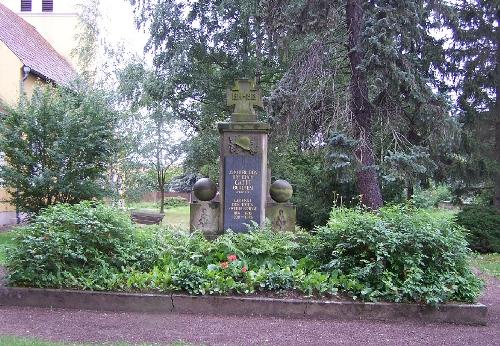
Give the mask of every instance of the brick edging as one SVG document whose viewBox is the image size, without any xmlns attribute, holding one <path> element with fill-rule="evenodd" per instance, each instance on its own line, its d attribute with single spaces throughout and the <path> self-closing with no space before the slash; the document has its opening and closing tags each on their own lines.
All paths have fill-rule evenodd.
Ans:
<svg viewBox="0 0 500 346">
<path fill-rule="evenodd" d="M 48 308 L 56 308 L 79 309 L 103 311 L 118 311 L 152 313 L 180 313 L 251 316 L 267 316 L 297 318 L 306 318 L 336 320 L 371 320 L 400 321 L 415 320 L 427 322 L 438 322 L 479 325 L 487 325 L 487 307 L 482 304 L 443 304 L 434 308 L 426 305 L 414 304 L 384 303 L 369 303 L 349 301 L 333 301 L 227 296 L 192 296 L 180 294 L 155 294 L 85 291 L 49 289 L 2 287 L 0 291 L 0 306 L 24 306 Z"/>
</svg>

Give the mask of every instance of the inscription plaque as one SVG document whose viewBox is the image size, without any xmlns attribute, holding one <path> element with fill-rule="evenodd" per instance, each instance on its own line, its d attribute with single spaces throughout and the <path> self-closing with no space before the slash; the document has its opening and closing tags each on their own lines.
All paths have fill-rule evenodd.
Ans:
<svg viewBox="0 0 500 346">
<path fill-rule="evenodd" d="M 244 224 L 251 224 L 251 220 L 261 225 L 261 204 L 263 191 L 262 190 L 262 174 L 261 167 L 262 155 L 231 155 L 224 158 L 225 165 L 224 180 L 224 229 L 230 229 L 236 232 L 244 232 L 248 229 Z"/>
</svg>

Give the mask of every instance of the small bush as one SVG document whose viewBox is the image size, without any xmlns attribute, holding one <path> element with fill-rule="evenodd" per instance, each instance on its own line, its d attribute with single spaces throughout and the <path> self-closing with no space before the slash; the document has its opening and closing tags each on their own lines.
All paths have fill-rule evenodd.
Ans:
<svg viewBox="0 0 500 346">
<path fill-rule="evenodd" d="M 456 216 L 457 223 L 469 230 L 468 239 L 471 249 L 483 253 L 500 252 L 500 213 L 496 211 L 493 207 L 476 205 L 476 206 L 467 207 Z"/>
<path fill-rule="evenodd" d="M 165 197 L 164 203 L 164 207 L 167 209 L 181 207 L 186 206 L 190 203 L 187 200 L 181 197 Z"/>
<path fill-rule="evenodd" d="M 99 288 L 109 285 L 112 278 L 120 272 L 122 267 L 148 263 L 152 256 L 155 260 L 159 255 L 151 255 L 146 251 L 147 239 L 134 238 L 134 229 L 129 216 L 105 205 L 89 202 L 82 202 L 75 205 L 61 204 L 48 208 L 35 218 L 32 224 L 17 230 L 14 240 L 15 245 L 8 253 L 6 266 L 9 272 L 9 279 L 11 283 L 21 286 Z"/>
<path fill-rule="evenodd" d="M 68 89 L 36 86 L 30 99 L 20 103 L 17 108 L 7 109 L 7 114 L 0 123 L 0 151 L 6 164 L 0 165 L 0 178 L 10 197 L 8 201 L 25 213 L 34 214 L 51 205 L 62 203 L 74 204 L 81 201 L 104 197 L 111 192 L 104 189 L 108 170 L 112 163 L 119 147 L 117 132 L 118 117 L 116 112 L 109 107 L 109 100 L 102 92 L 80 87 Z"/>
<path fill-rule="evenodd" d="M 404 206 L 382 208 L 378 214 L 358 209 L 333 209 L 327 226 L 319 228 L 315 237 L 310 245 L 309 253 L 319 263 L 322 270 L 338 270 L 343 274 L 361 284 L 353 286 L 352 294 L 369 300 L 380 299 L 399 302 L 404 301 L 424 302 L 434 304 L 451 300 L 473 301 L 480 291 L 481 283 L 470 271 L 468 261 L 470 254 L 462 229 L 447 218 L 435 217 L 426 211 Z"/>
</svg>

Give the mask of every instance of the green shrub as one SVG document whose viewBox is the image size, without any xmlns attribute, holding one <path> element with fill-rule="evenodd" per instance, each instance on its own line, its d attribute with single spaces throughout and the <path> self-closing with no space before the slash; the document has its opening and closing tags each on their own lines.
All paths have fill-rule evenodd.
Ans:
<svg viewBox="0 0 500 346">
<path fill-rule="evenodd" d="M 9 202 L 15 205 L 22 211 L 28 213 L 37 213 L 42 209 L 58 203 L 69 203 L 74 204 L 84 200 L 100 198 L 110 193 L 104 189 L 108 171 L 119 148 L 119 143 L 116 128 L 118 121 L 118 114 L 111 108 L 108 97 L 99 91 L 86 88 L 47 88 L 36 86 L 30 99 L 19 103 L 17 108 L 7 109 L 7 114 L 0 123 L 0 151 L 6 164 L 0 165 L 0 178 L 10 196 Z"/>
<path fill-rule="evenodd" d="M 440 202 L 447 201 L 451 201 L 453 197 L 452 191 L 445 185 L 437 185 L 436 187 L 424 190 L 420 190 L 416 191 L 412 197 L 412 201 L 415 207 L 422 208 L 426 208 L 437 207 Z"/>
<path fill-rule="evenodd" d="M 483 189 L 475 196 L 474 197 L 474 205 L 485 206 L 493 206 L 494 193 L 494 189 L 492 188 L 488 188 L 490 189 Z"/>
<path fill-rule="evenodd" d="M 378 214 L 359 209 L 336 208 L 332 211 L 327 226 L 318 228 L 315 233 L 275 233 L 268 229 L 253 228 L 247 233 L 227 233 L 212 241 L 206 240 L 201 233 L 190 234 L 158 226 L 133 229 L 128 217 L 106 206 L 84 203 L 74 206 L 61 205 L 47 210 L 31 225 L 23 229 L 17 237 L 18 247 L 10 254 L 8 267 L 12 284 L 45 287 L 70 287 L 101 290 L 183 291 L 192 294 L 249 294 L 257 291 L 268 292 L 294 291 L 307 295 L 328 296 L 340 294 L 371 301 L 377 300 L 423 302 L 431 304 L 452 300 L 473 301 L 479 293 L 482 282 L 473 276 L 468 267 L 469 251 L 461 228 L 454 223 L 452 218 L 405 206 L 382 208 Z"/>
<path fill-rule="evenodd" d="M 468 207 L 456 215 L 456 220 L 458 224 L 469 230 L 468 239 L 471 249 L 483 253 L 500 252 L 500 213 L 496 211 L 493 207 L 476 205 Z"/>
<path fill-rule="evenodd" d="M 111 284 L 123 267 L 135 265 L 143 266 L 159 256 L 148 253 L 150 242 L 134 235 L 134 229 L 129 216 L 105 205 L 91 202 L 82 202 L 75 205 L 61 204 L 45 209 L 30 225 L 17 229 L 14 241 L 15 245 L 8 253 L 6 266 L 9 272 L 9 282 L 20 286 L 100 288 Z"/>
<path fill-rule="evenodd" d="M 181 197 L 165 197 L 164 203 L 164 207 L 167 209 L 181 207 L 189 205 L 189 202 L 185 199 Z"/>
<path fill-rule="evenodd" d="M 247 233 L 235 233 L 229 232 L 218 238 L 215 242 L 216 252 L 224 257 L 227 254 L 235 254 L 239 257 L 243 258 L 251 267 L 259 267 L 265 265 L 269 266 L 286 263 L 289 263 L 290 258 L 299 258 L 304 255 L 301 243 L 307 238 L 307 234 L 301 233 L 275 232 L 268 228 L 261 229 L 255 228 Z"/>
<path fill-rule="evenodd" d="M 314 259 L 320 263 L 322 270 L 337 270 L 362 284 L 348 293 L 370 300 L 379 299 L 394 301 L 412 301 L 433 304 L 451 300 L 473 301 L 480 291 L 481 283 L 470 271 L 468 261 L 470 254 L 462 229 L 448 218 L 436 217 L 426 211 L 405 206 L 385 207 L 376 214 L 359 209 L 333 209 L 327 226 L 319 228 L 309 248 L 309 252 Z"/>
</svg>

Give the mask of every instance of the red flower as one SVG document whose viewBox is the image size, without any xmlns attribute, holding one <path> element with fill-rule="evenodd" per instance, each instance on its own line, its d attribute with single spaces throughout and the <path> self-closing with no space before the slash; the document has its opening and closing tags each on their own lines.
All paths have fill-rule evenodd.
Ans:
<svg viewBox="0 0 500 346">
<path fill-rule="evenodd" d="M 228 255 L 227 257 L 230 262 L 236 261 L 237 260 L 237 256 L 233 254 L 232 255 Z"/>
<path fill-rule="evenodd" d="M 247 267 L 245 266 L 243 266 L 241 271 L 244 273 L 247 272 Z"/>
<path fill-rule="evenodd" d="M 222 269 L 224 269 L 228 268 L 228 262 L 221 262 L 220 265 Z"/>
</svg>

